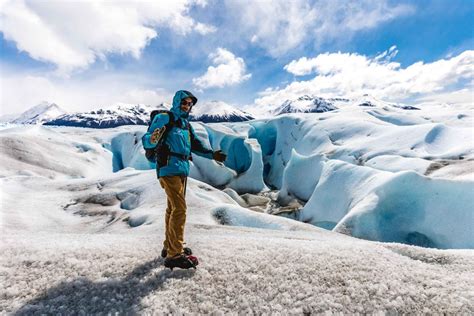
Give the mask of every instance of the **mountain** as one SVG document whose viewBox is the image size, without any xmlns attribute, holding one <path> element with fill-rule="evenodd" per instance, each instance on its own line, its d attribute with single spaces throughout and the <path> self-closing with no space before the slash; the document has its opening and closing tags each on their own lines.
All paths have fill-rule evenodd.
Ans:
<svg viewBox="0 0 474 316">
<path fill-rule="evenodd" d="M 44 124 L 45 125 L 70 126 L 96 128 L 111 128 L 124 125 L 147 125 L 150 117 L 150 112 L 155 109 L 167 109 L 166 104 L 162 104 L 157 107 L 141 104 L 130 104 L 118 103 L 113 106 L 108 108 L 95 110 L 87 112 L 78 113 L 63 115 Z"/>
<path fill-rule="evenodd" d="M 224 122 L 239 122 L 252 120 L 256 118 L 266 118 L 289 113 L 319 113 L 332 111 L 346 106 L 353 105 L 364 107 L 389 107 L 407 110 L 420 110 L 413 106 L 385 102 L 368 95 L 363 96 L 357 99 L 337 98 L 328 98 L 306 95 L 293 99 L 288 99 L 279 105 L 270 104 L 263 106 L 252 105 L 242 110 L 221 101 L 202 102 L 193 108 L 190 117 L 190 121 L 200 121 L 205 123 Z M 150 112 L 155 109 L 169 110 L 170 105 L 163 103 L 156 107 L 142 104 L 132 104 L 118 103 L 111 107 L 86 112 L 72 113 L 68 114 L 57 105 L 53 103 L 44 102 L 19 115 L 9 115 L 0 117 L 0 122 L 19 124 L 35 124 L 97 128 L 111 128 L 124 125 L 148 125 Z"/>
<path fill-rule="evenodd" d="M 320 97 L 315 97 L 307 95 L 304 95 L 294 100 L 287 100 L 274 110 L 273 114 L 278 115 L 288 113 L 319 113 L 331 111 L 337 109 L 335 105 L 333 100 Z"/>
<path fill-rule="evenodd" d="M 414 106 L 402 104 L 392 104 L 393 107 L 399 108 L 405 110 L 420 110 L 420 108 Z"/>
<path fill-rule="evenodd" d="M 14 124 L 42 124 L 65 114 L 67 112 L 62 109 L 56 104 L 47 102 L 43 102 L 35 106 L 24 112 L 10 122 Z"/>
<path fill-rule="evenodd" d="M 367 94 L 363 94 L 362 98 L 354 100 L 354 103 L 358 105 L 358 106 L 369 107 L 374 107 L 378 106 L 381 107 L 388 106 L 397 108 L 405 110 L 420 110 L 420 108 L 414 106 L 398 103 L 392 103 L 383 101 L 372 96 Z"/>
<path fill-rule="evenodd" d="M 329 98 L 307 95 L 303 95 L 297 98 L 292 99 L 288 99 L 279 105 L 275 104 L 261 104 L 248 106 L 247 109 L 254 117 L 261 118 L 268 118 L 289 113 L 320 113 L 327 112 L 342 108 L 349 106 L 357 106 L 371 108 L 377 107 L 380 108 L 395 108 L 405 110 L 421 110 L 417 107 L 399 103 L 394 103 L 383 101 L 365 93 L 364 95 L 358 98 L 351 98 L 335 97 Z"/>
<path fill-rule="evenodd" d="M 239 122 L 246 121 L 254 119 L 252 115 L 244 111 L 238 109 L 224 102 L 220 101 L 212 101 L 208 102 L 198 103 L 192 110 L 190 117 L 190 121 L 201 121 L 205 123 L 220 122 Z"/>
<path fill-rule="evenodd" d="M 256 104 L 246 106 L 245 109 L 255 117 L 260 119 L 269 118 L 279 115 L 291 113 L 320 113 L 332 111 L 338 109 L 340 105 L 343 106 L 347 105 L 351 101 L 350 99 L 338 97 L 328 98 L 310 95 L 303 95 L 296 98 L 287 99 L 280 103 L 278 101 L 266 104 L 260 102 Z"/>
<path fill-rule="evenodd" d="M 127 104 L 119 103 L 111 107 L 87 112 L 63 115 L 43 124 L 46 125 L 72 126 L 78 127 L 101 128 L 111 128 L 124 125 L 148 125 L 151 110 L 159 109 L 168 110 L 170 105 L 163 103 L 156 107 L 142 104 Z M 247 121 L 253 119 L 251 115 L 223 102 L 217 101 L 200 103 L 193 108 L 190 118 L 193 121 L 201 121 L 206 123 L 213 122 L 234 122 Z"/>
</svg>

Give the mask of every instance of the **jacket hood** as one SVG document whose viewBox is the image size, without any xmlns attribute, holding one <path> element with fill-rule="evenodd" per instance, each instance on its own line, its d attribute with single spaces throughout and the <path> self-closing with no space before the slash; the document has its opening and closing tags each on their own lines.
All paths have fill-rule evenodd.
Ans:
<svg viewBox="0 0 474 316">
<path fill-rule="evenodd" d="M 186 98 L 191 98 L 193 101 L 194 105 L 196 104 L 198 100 L 191 92 L 184 90 L 180 90 L 175 93 L 175 94 L 173 98 L 173 102 L 172 104 L 171 111 L 174 115 L 176 120 L 181 117 L 182 118 L 188 118 L 189 115 L 190 114 L 181 110 L 181 101 Z"/>
</svg>

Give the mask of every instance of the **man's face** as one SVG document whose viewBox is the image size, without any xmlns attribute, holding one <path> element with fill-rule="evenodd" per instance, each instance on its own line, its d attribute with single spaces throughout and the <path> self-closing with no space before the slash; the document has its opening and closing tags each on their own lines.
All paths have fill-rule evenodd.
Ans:
<svg viewBox="0 0 474 316">
<path fill-rule="evenodd" d="M 193 105 L 193 100 L 190 98 L 186 98 L 181 100 L 181 107 L 180 105 L 181 110 L 187 113 L 191 110 L 191 108 Z"/>
</svg>

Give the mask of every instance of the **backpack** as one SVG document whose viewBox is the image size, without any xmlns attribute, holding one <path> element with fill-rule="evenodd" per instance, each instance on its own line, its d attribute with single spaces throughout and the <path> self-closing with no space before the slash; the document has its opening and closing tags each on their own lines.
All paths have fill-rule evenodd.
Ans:
<svg viewBox="0 0 474 316">
<path fill-rule="evenodd" d="M 166 113 L 170 116 L 169 123 L 164 126 L 165 130 L 160 136 L 160 137 L 157 144 L 154 148 L 149 149 L 145 148 L 145 156 L 149 162 L 156 163 L 158 158 L 158 151 L 160 146 L 159 145 L 163 143 L 166 139 L 167 134 L 171 127 L 170 124 L 174 120 L 173 113 L 169 111 L 165 110 L 153 110 L 150 114 L 150 120 L 148 124 L 148 129 L 149 129 L 153 120 L 157 114 Z"/>
<path fill-rule="evenodd" d="M 168 159 L 170 155 L 177 156 L 183 156 L 171 152 L 169 146 L 165 143 L 167 136 L 169 132 L 173 127 L 177 126 L 172 112 L 167 110 L 153 110 L 150 115 L 150 120 L 147 128 L 149 128 L 154 118 L 158 114 L 165 113 L 169 115 L 169 121 L 164 127 L 165 129 L 163 133 L 161 134 L 156 146 L 151 149 L 144 148 L 147 160 L 158 165 L 158 167 L 166 165 Z M 190 130 L 189 122 L 187 122 L 185 129 Z"/>
</svg>

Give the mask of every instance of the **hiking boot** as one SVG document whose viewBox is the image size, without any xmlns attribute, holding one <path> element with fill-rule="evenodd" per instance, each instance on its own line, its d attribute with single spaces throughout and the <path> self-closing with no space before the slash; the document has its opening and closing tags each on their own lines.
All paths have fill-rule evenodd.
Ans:
<svg viewBox="0 0 474 316">
<path fill-rule="evenodd" d="M 177 268 L 186 269 L 194 268 L 195 269 L 198 264 L 198 260 L 197 257 L 190 255 L 188 256 L 184 254 L 183 254 L 170 258 L 166 258 L 164 262 L 164 266 L 171 269 L 172 270 L 177 267 Z"/>
<path fill-rule="evenodd" d="M 187 247 L 184 247 L 183 249 L 183 253 L 188 256 L 191 255 L 192 255 L 192 251 L 191 248 Z M 167 256 L 167 249 L 165 248 L 163 248 L 161 252 L 161 256 L 162 258 L 166 258 Z"/>
</svg>

